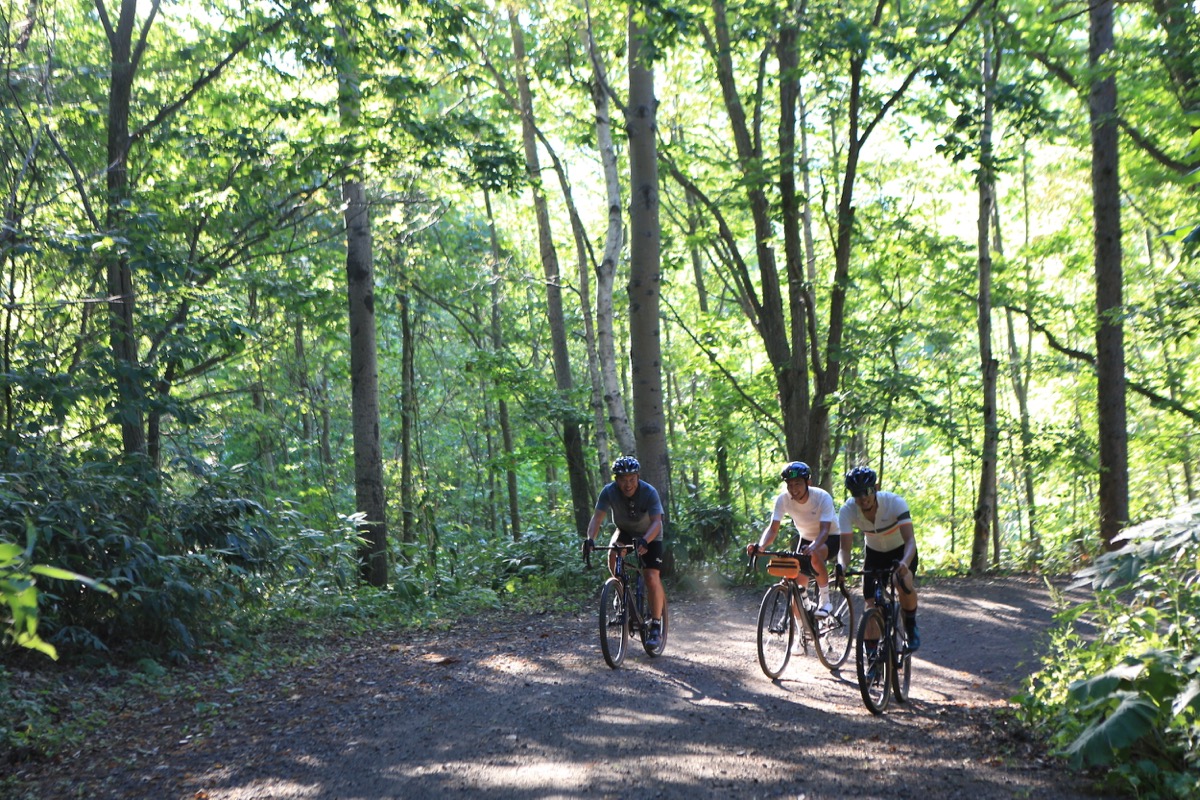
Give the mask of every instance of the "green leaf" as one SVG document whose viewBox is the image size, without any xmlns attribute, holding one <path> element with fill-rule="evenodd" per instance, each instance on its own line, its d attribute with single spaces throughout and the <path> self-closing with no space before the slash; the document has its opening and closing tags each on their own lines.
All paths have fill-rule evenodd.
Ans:
<svg viewBox="0 0 1200 800">
<path fill-rule="evenodd" d="M 1134 692 L 1119 692 L 1120 704 L 1108 717 L 1088 726 L 1074 742 L 1065 750 L 1075 768 L 1085 765 L 1100 766 L 1112 763 L 1114 754 L 1127 748 L 1155 729 L 1157 708 L 1153 703 Z"/>
<path fill-rule="evenodd" d="M 7 542 L 0 542 L 0 567 L 6 567 L 16 562 L 21 556 L 23 549 L 18 544 Z"/>
<path fill-rule="evenodd" d="M 108 593 L 115 597 L 117 592 L 100 582 L 77 573 L 67 570 L 55 567 L 43 565 L 34 565 L 28 570 L 32 573 L 67 581 L 77 581 L 84 584 L 90 588 Z"/>
<path fill-rule="evenodd" d="M 1181 693 L 1176 696 L 1171 706 L 1171 713 L 1172 717 L 1178 716 L 1186 707 L 1193 706 L 1200 712 L 1200 678 L 1193 678 L 1184 689 Z"/>
<path fill-rule="evenodd" d="M 1121 664 L 1098 676 L 1086 680 L 1074 681 L 1069 688 L 1069 695 L 1073 702 L 1082 704 L 1105 699 L 1113 695 L 1118 688 L 1134 680 L 1143 672 L 1145 666 L 1141 661 L 1133 663 Z"/>
</svg>

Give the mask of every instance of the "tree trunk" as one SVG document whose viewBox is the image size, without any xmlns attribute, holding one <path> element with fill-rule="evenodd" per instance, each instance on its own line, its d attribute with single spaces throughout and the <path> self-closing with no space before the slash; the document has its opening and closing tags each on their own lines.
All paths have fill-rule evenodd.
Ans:
<svg viewBox="0 0 1200 800">
<path fill-rule="evenodd" d="M 1114 547 L 1113 540 L 1128 520 L 1128 476 L 1124 348 L 1122 315 L 1123 293 L 1117 104 L 1117 88 L 1109 58 L 1114 49 L 1113 16 L 1114 3 L 1110 0 L 1101 0 L 1089 6 L 1089 65 L 1092 73 L 1089 101 L 1092 149 L 1092 170 L 1097 327 L 1096 336 L 1096 356 L 1099 457 L 1099 533 L 1106 548 Z"/>
<path fill-rule="evenodd" d="M 1033 451 L 1033 435 L 1029 405 L 1029 377 L 1032 371 L 1032 336 L 1027 337 L 1024 357 L 1017 342 L 1013 309 L 1007 308 L 1006 313 L 1009 349 L 1010 378 L 1018 405 L 1020 420 L 1020 472 L 1024 489 L 1028 527 L 1028 542 L 1027 565 L 1033 569 L 1040 563 L 1041 549 L 1037 521 L 1037 508 L 1031 459 Z M 1025 246 L 1027 250 L 1030 243 L 1032 223 L 1028 198 L 1029 177 L 1027 148 L 1022 147 L 1022 180 Z M 1026 307 L 1030 307 L 1029 300 L 1032 291 L 1031 264 L 1026 259 L 1025 270 Z"/>
<path fill-rule="evenodd" d="M 417 495 L 413 482 L 415 451 L 412 440 L 418 417 L 415 380 L 415 340 L 410 300 L 407 292 L 398 295 L 400 316 L 402 357 L 401 406 L 401 541 L 408 546 L 417 542 L 416 521 L 416 509 Z"/>
<path fill-rule="evenodd" d="M 608 97 L 609 83 L 589 26 L 586 33 L 586 45 L 593 68 L 592 98 L 596 113 L 597 145 L 604 173 L 608 213 L 608 222 L 602 258 L 596 268 L 596 322 L 597 356 L 601 371 L 602 393 L 607 412 L 607 420 L 621 454 L 633 454 L 636 449 L 636 441 L 628 417 L 624 396 L 617 376 L 613 307 L 612 300 L 616 269 L 623 243 L 624 222 L 618 166 L 612 136 L 612 125 Z M 602 457 L 602 467 L 606 478 L 608 465 Z"/>
<path fill-rule="evenodd" d="M 346 267 L 350 341 L 350 356 L 356 509 L 364 518 L 359 527 L 364 541 L 360 548 L 361 575 L 371 586 L 384 587 L 388 578 L 386 513 L 381 448 L 376 333 L 374 310 L 373 246 L 370 217 L 365 188 L 361 180 L 350 179 L 344 182 L 342 192 L 347 246 Z M 358 124 L 359 102 L 357 76 L 343 69 L 338 74 L 339 112 L 344 125 L 351 130 Z"/>
<path fill-rule="evenodd" d="M 513 455 L 515 450 L 507 400 L 501 395 L 498 404 L 498 414 L 501 431 L 503 452 L 507 466 L 505 470 L 511 536 L 514 541 L 520 541 L 522 534 L 519 507 L 519 500 L 517 474 L 513 464 Z M 501 323 L 501 275 L 500 270 L 502 255 L 496 230 L 490 194 L 485 187 L 484 192 L 485 207 L 487 214 L 493 261 L 493 271 L 491 285 L 491 342 L 494 353 L 502 352 L 504 346 Z"/>
<path fill-rule="evenodd" d="M 991 318 L 992 304 L 991 292 L 992 268 L 990 236 L 995 195 L 995 176 L 993 156 L 992 130 L 994 107 L 995 77 L 990 21 L 985 20 L 982 72 L 983 116 L 979 139 L 978 212 L 977 226 L 978 270 L 977 325 L 981 364 L 983 427 L 983 442 L 979 485 L 974 517 L 975 524 L 970 571 L 977 574 L 987 571 L 988 552 L 997 500 L 997 468 L 999 433 L 997 414 L 997 384 L 998 364 L 993 355 Z"/>
<path fill-rule="evenodd" d="M 508 11 L 513 44 L 516 76 L 518 88 L 527 174 L 532 192 L 539 237 L 539 249 L 547 290 L 547 314 L 550 330 L 556 386 L 564 404 L 569 404 L 573 388 L 563 310 L 560 271 L 551 231 L 549 211 L 546 202 L 538 154 L 531 91 L 527 74 L 524 39 L 516 8 L 510 4 Z M 576 528 L 581 538 L 592 516 L 592 503 L 580 427 L 573 414 L 568 412 L 563 415 L 561 425 Z"/>
<path fill-rule="evenodd" d="M 785 437 L 786 458 L 799 458 L 801 453 L 807 453 L 809 412 L 807 397 L 808 379 L 805 363 L 798 362 L 792 343 L 796 338 L 790 333 L 785 314 L 774 246 L 775 225 L 766 191 L 760 180 L 748 180 L 745 192 L 754 229 L 760 301 L 750 298 L 753 318 L 774 371 Z M 716 70 L 740 168 L 745 173 L 758 172 L 762 165 L 761 131 L 751 127 L 738 90 L 725 0 L 712 0 L 713 30 L 709 46 L 716 63 Z M 780 85 L 792 83 L 792 78 L 780 76 Z M 793 321 L 803 331 L 803 318 Z M 752 117 L 757 127 L 760 117 L 756 112 Z M 750 283 L 748 276 L 742 282 Z"/>
<path fill-rule="evenodd" d="M 629 101 L 626 118 L 629 141 L 631 201 L 630 216 L 631 265 L 628 289 L 630 310 L 630 358 L 633 381 L 634 414 L 638 456 L 642 466 L 642 477 L 659 491 L 664 509 L 670 508 L 669 472 L 663 399 L 659 308 L 661 286 L 659 204 L 656 135 L 656 101 L 654 95 L 654 74 L 648 48 L 644 47 L 644 32 L 631 9 L 628 20 L 629 60 Z M 664 518 L 664 537 L 668 530 Z"/>
<path fill-rule="evenodd" d="M 96 6 L 108 35 L 111 53 L 111 67 L 107 123 L 106 232 L 113 237 L 123 237 L 130 197 L 128 178 L 128 162 L 130 143 L 129 121 L 132 99 L 132 87 L 145 42 L 140 40 L 135 53 L 133 37 L 137 13 L 137 0 L 121 0 L 116 27 L 111 26 L 102 0 L 97 0 Z M 144 422 L 144 398 L 135 319 L 135 299 L 132 270 L 126 248 L 111 248 L 106 255 L 110 342 L 118 400 L 117 414 L 121 430 L 123 451 L 127 455 L 145 454 L 146 436 Z M 143 31 L 150 30 L 148 20 Z M 150 16 L 158 9 L 156 2 Z"/>
<path fill-rule="evenodd" d="M 797 415 L 785 428 L 789 459 L 803 459 L 820 467 L 819 453 L 807 450 L 810 441 L 809 432 L 810 385 L 807 371 L 811 344 L 808 337 L 810 326 L 807 279 L 804 271 L 806 260 L 802 244 L 802 213 L 796 190 L 797 148 L 796 135 L 800 82 L 786 77 L 799 74 L 799 31 L 795 20 L 790 15 L 780 28 L 777 50 L 781 79 L 779 83 L 780 121 L 778 132 L 778 151 L 780 159 L 780 211 L 784 243 L 784 261 L 788 283 L 788 311 L 791 322 L 789 330 L 789 356 L 782 380 L 787 383 L 786 406 L 782 412 Z M 818 473 L 813 479 L 819 482 L 823 473 Z"/>
</svg>

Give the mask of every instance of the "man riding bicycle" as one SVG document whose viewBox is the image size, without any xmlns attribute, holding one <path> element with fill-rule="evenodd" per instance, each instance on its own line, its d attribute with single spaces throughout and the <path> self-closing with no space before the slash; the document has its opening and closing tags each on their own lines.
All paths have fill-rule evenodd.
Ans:
<svg viewBox="0 0 1200 800">
<path fill-rule="evenodd" d="M 886 569 L 899 562 L 895 578 L 903 590 L 899 593 L 910 653 L 920 647 L 916 616 L 918 600 L 914 581 L 918 566 L 918 557 L 910 510 L 905 500 L 895 493 L 879 491 L 876 473 L 868 467 L 855 467 L 845 474 L 845 487 L 852 497 L 841 507 L 838 517 L 841 542 L 838 565 L 844 572 L 849 566 L 855 527 L 863 533 L 864 543 L 863 570 Z M 873 607 L 878 578 L 867 574 L 864 578 L 863 590 L 866 608 Z M 864 639 L 864 643 L 872 650 L 877 643 Z"/>
<path fill-rule="evenodd" d="M 646 645 L 652 648 L 658 647 L 661 640 L 662 622 L 665 594 L 661 580 L 661 572 L 663 561 L 662 524 L 663 510 L 658 492 L 652 485 L 640 480 L 640 463 L 633 456 L 623 456 L 615 460 L 611 468 L 615 479 L 601 490 L 596 503 L 594 515 L 589 523 L 583 548 L 586 556 L 594 546 L 594 541 L 605 516 L 610 514 L 616 529 L 610 541 L 610 546 L 618 544 L 635 545 L 643 563 L 643 573 L 651 616 Z M 609 572 L 614 573 L 615 551 L 609 551 Z"/>
<path fill-rule="evenodd" d="M 784 514 L 790 516 L 800 537 L 797 549 L 808 556 L 819 590 L 817 617 L 826 617 L 832 610 L 828 586 L 829 576 L 826 564 L 830 552 L 836 552 L 839 546 L 838 534 L 829 535 L 834 519 L 834 507 L 831 495 L 820 488 L 811 485 L 811 469 L 804 462 L 794 461 L 782 468 L 781 477 L 787 489 L 776 497 L 772 518 L 757 542 L 750 543 L 746 549 L 748 555 L 754 556 L 758 550 L 768 548 L 777 536 Z M 803 572 L 798 580 L 801 586 L 807 586 L 808 578 Z"/>
</svg>

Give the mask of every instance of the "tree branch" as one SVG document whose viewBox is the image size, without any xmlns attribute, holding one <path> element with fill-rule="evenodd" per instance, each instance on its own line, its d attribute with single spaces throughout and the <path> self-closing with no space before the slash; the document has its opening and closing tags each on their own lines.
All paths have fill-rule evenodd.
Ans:
<svg viewBox="0 0 1200 800">
<path fill-rule="evenodd" d="M 1177 401 L 1163 395 L 1142 383 L 1127 378 L 1125 382 L 1128 388 L 1146 399 L 1155 407 L 1174 412 L 1196 423 L 1200 423 L 1200 410 L 1192 409 Z M 1003 305 L 1000 307 L 1012 310 L 1023 315 L 1032 329 L 1040 333 L 1046 338 L 1047 343 L 1052 349 L 1073 359 L 1083 361 L 1094 367 L 1097 360 L 1093 354 L 1066 346 L 1060 343 L 1048 329 L 1034 318 L 1030 310 L 1010 305 Z"/>
<path fill-rule="evenodd" d="M 662 301 L 667 307 L 675 321 L 697 347 L 703 352 L 710 362 L 729 382 L 733 388 L 751 408 L 780 433 L 785 433 L 782 424 L 778 418 L 778 414 L 769 412 L 759 404 L 743 390 L 738 380 L 720 363 L 716 354 L 694 335 L 673 307 L 668 299 L 664 297 Z"/>
</svg>

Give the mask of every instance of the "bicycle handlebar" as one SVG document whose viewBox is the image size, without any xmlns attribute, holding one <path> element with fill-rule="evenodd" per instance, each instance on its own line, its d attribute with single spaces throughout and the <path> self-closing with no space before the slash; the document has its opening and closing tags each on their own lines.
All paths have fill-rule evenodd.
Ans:
<svg viewBox="0 0 1200 800">
<path fill-rule="evenodd" d="M 618 556 L 622 557 L 630 551 L 636 551 L 636 546 L 632 544 L 619 543 L 615 545 L 593 545 L 585 551 L 584 558 L 586 568 L 591 569 L 591 553 L 595 551 L 619 551 Z"/>
<path fill-rule="evenodd" d="M 891 578 L 897 570 L 901 563 L 900 561 L 896 561 L 888 567 L 879 567 L 871 569 L 849 570 L 844 572 L 845 577 L 856 576 L 864 576 L 884 577 Z M 912 590 L 904 586 L 902 582 L 896 581 L 894 582 L 904 594 L 911 594 Z"/>
</svg>

